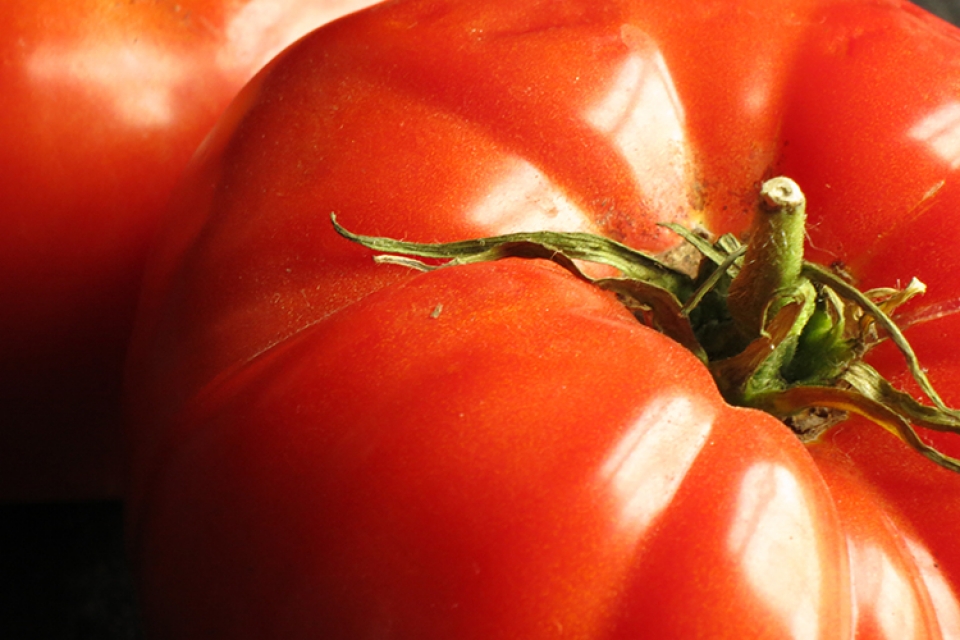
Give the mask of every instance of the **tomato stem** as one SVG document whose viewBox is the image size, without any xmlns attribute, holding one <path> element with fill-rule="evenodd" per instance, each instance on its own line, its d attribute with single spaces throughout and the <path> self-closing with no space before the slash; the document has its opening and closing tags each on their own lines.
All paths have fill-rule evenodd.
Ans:
<svg viewBox="0 0 960 640">
<path fill-rule="evenodd" d="M 797 296 L 797 289 L 805 285 L 801 275 L 804 251 L 806 212 L 806 198 L 795 181 L 784 176 L 765 181 L 761 189 L 758 209 L 750 235 L 751 241 L 748 245 L 739 273 L 731 282 L 727 301 L 728 307 L 740 330 L 752 339 L 760 336 L 767 322 L 786 303 Z"/>
<path fill-rule="evenodd" d="M 765 410 L 791 424 L 797 415 L 824 416 L 823 426 L 804 419 L 802 431 L 818 433 L 849 413 L 857 413 L 878 424 L 939 465 L 960 473 L 960 462 L 924 443 L 914 426 L 960 434 L 960 412 L 945 405 L 924 372 L 910 344 L 890 315 L 900 305 L 925 289 L 917 280 L 903 290 L 884 289 L 863 292 L 829 270 L 804 260 L 806 200 L 797 183 L 780 176 L 764 183 L 759 193 L 757 215 L 746 246 L 728 234 L 713 242 L 677 225 L 665 224 L 703 256 L 698 271 L 691 275 L 654 256 L 598 235 L 541 231 L 441 244 L 415 243 L 352 233 L 339 225 L 331 213 L 334 229 L 347 239 L 380 253 L 374 259 L 425 271 L 510 257 L 552 260 L 577 277 L 616 295 L 637 319 L 676 340 L 705 362 L 728 403 Z M 867 351 L 881 339 L 890 339 L 901 351 L 912 375 L 933 405 L 926 405 L 897 389 L 862 360 Z M 620 277 L 591 278 L 579 266 L 584 260 L 616 268 Z"/>
</svg>

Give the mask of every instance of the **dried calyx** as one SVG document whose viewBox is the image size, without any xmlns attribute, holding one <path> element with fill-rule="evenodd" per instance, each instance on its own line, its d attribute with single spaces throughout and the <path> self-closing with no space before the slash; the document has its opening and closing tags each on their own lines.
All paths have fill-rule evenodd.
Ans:
<svg viewBox="0 0 960 640">
<path fill-rule="evenodd" d="M 763 410 L 780 418 L 806 438 L 812 438 L 850 413 L 859 414 L 887 429 L 927 458 L 948 469 L 960 472 L 960 462 L 923 442 L 913 425 L 960 434 L 960 412 L 945 405 L 919 365 L 915 353 L 891 317 L 898 306 L 925 289 L 916 279 L 904 289 L 876 289 L 862 292 L 830 270 L 804 260 L 805 198 L 794 181 L 780 176 L 762 184 L 758 211 L 747 245 L 727 234 L 712 242 L 678 225 L 666 225 L 703 256 L 694 274 L 686 273 L 662 260 L 601 236 L 583 233 L 529 232 L 443 244 L 422 244 L 354 234 L 332 221 L 339 234 L 377 252 L 376 261 L 427 270 L 512 257 L 547 259 L 561 265 L 576 276 L 616 295 L 640 321 L 666 334 L 693 352 L 709 369 L 728 403 Z M 862 358 L 872 346 L 888 338 L 898 347 L 928 402 L 922 402 L 895 388 Z M 619 277 L 590 278 L 578 265 L 577 261 L 598 263 L 617 269 Z"/>
</svg>

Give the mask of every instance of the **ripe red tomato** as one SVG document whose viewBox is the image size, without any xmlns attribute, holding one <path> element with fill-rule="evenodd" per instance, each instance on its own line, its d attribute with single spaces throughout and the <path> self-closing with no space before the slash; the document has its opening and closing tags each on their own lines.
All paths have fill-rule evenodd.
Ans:
<svg viewBox="0 0 960 640">
<path fill-rule="evenodd" d="M 284 0 L 184 0 L 180 2 L 103 2 L 99 0 L 9 0 L 3 4 L 3 35 L 0 39 L 0 167 L 0 390 L 0 500 L 116 496 L 120 492 L 119 401 L 122 365 L 148 242 L 175 181 L 193 151 L 239 88 L 280 49 L 321 23 L 367 4 L 371 0 Z"/>
<path fill-rule="evenodd" d="M 960 634 L 960 553 L 955 542 L 960 516 L 960 479 L 914 453 L 877 426 L 854 418 L 807 447 L 771 416 L 725 405 L 698 359 L 639 323 L 613 299 L 547 262 L 511 260 L 422 273 L 372 262 L 370 253 L 333 233 L 329 213 L 354 232 L 431 242 L 543 229 L 593 231 L 644 249 L 665 249 L 675 240 L 655 223 L 670 219 L 720 232 L 745 230 L 755 209 L 759 181 L 783 173 L 799 181 L 809 196 L 811 257 L 851 273 L 863 287 L 891 286 L 917 275 L 932 292 L 904 309 L 908 335 L 947 402 L 960 403 L 960 363 L 949 336 L 960 334 L 952 212 L 960 203 L 957 150 L 960 38 L 952 28 L 906 4 L 843 0 L 649 2 L 408 0 L 381 5 L 324 28 L 294 46 L 243 91 L 188 168 L 148 270 L 129 366 L 133 480 L 128 513 L 146 623 L 156 637 L 654 638 L 942 638 Z M 880 347 L 873 363 L 904 385 L 907 371 L 895 351 Z M 937 444 L 955 456 L 960 447 L 941 437 Z"/>
</svg>

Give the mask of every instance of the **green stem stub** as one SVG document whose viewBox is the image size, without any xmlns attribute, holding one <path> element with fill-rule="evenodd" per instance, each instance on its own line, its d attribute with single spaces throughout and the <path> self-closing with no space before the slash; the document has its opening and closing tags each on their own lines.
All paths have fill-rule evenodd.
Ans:
<svg viewBox="0 0 960 640">
<path fill-rule="evenodd" d="M 740 331 L 750 339 L 759 337 L 770 319 L 790 300 L 811 295 L 812 291 L 803 290 L 809 285 L 801 276 L 806 221 L 805 198 L 796 183 L 787 178 L 780 177 L 764 182 L 760 192 L 760 204 L 739 273 L 731 282 L 727 299 L 727 306 Z"/>
<path fill-rule="evenodd" d="M 701 359 L 711 372 L 722 394 L 731 404 L 762 409 L 805 431 L 821 431 L 809 421 L 821 415 L 824 428 L 849 413 L 859 414 L 882 426 L 933 462 L 959 472 L 960 463 L 923 442 L 915 426 L 960 434 L 960 412 L 945 405 L 921 368 L 914 351 L 890 315 L 896 307 L 924 290 L 917 280 L 903 290 L 882 289 L 863 292 L 829 270 L 804 260 L 806 199 L 796 182 L 780 176 L 762 184 L 755 221 L 746 246 L 728 234 L 712 242 L 677 225 L 666 225 L 702 255 L 699 269 L 692 275 L 653 256 L 601 236 L 581 233 L 530 232 L 444 244 L 420 244 L 350 233 L 332 219 L 336 231 L 348 239 L 378 252 L 376 261 L 427 270 L 512 257 L 553 260 L 577 277 L 615 294 L 639 320 L 678 341 Z M 875 343 L 888 339 L 897 346 L 930 405 L 898 390 L 862 359 Z M 619 278 L 590 278 L 577 264 L 590 261 L 617 269 Z"/>
</svg>

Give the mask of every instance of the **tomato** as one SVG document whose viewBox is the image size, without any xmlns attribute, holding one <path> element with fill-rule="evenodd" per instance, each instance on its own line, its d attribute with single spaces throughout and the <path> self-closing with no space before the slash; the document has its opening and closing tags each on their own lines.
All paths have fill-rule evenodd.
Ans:
<svg viewBox="0 0 960 640">
<path fill-rule="evenodd" d="M 371 2 L 348 0 L 265 2 L 258 0 L 187 0 L 182 2 L 11 0 L 3 5 L 0 82 L 0 162 L 4 169 L 0 185 L 0 382 L 0 500 L 118 496 L 120 490 L 119 401 L 123 361 L 148 242 L 179 173 L 216 118 L 250 76 L 283 47 L 315 26 Z"/>
<path fill-rule="evenodd" d="M 840 0 L 649 2 L 407 0 L 380 5 L 325 27 L 287 50 L 243 90 L 188 166 L 148 268 L 128 368 L 132 481 L 127 515 L 146 623 L 154 637 L 655 638 L 943 638 L 960 634 L 960 555 L 955 544 L 960 478 L 914 453 L 875 424 L 854 418 L 807 446 L 768 414 L 726 406 L 699 359 L 638 322 L 615 299 L 546 261 L 512 259 L 424 272 L 382 263 L 333 232 L 329 214 L 353 232 L 427 242 L 451 241 L 523 230 L 592 231 L 649 251 L 670 248 L 678 241 L 657 222 L 677 221 L 717 233 L 745 231 L 757 206 L 759 181 L 782 173 L 798 180 L 808 195 L 810 257 L 851 274 L 863 287 L 892 286 L 918 276 L 931 292 L 903 309 L 908 335 L 946 401 L 960 404 L 960 360 L 953 346 L 959 288 L 952 242 L 960 232 L 950 213 L 960 203 L 954 115 L 960 80 L 960 37 L 954 29 L 905 3 Z M 882 344 L 871 361 L 901 386 L 910 380 L 899 353 Z M 935 440 L 948 454 L 960 448 L 945 435 Z"/>
</svg>

